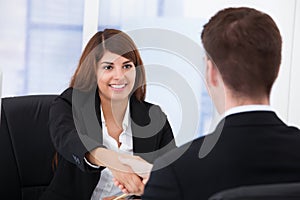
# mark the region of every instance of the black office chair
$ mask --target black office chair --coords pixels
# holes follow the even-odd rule
[[[282,183],[278,184],[271,184],[259,185],[243,186],[222,191],[218,192],[208,199],[211,200],[300,200],[300,183]]]
[[[1,112],[0,135],[0,156],[1,160],[0,169],[0,191],[1,199],[26,200],[37,200],[42,193],[49,184],[53,176],[53,171],[51,165],[53,156],[55,151],[49,134],[48,125],[48,118],[49,108],[56,95],[33,95],[31,96],[24,96],[5,98],[2,99]]]

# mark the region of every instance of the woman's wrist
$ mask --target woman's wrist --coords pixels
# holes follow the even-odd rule
[[[86,154],[86,156],[85,156],[88,161],[89,162],[94,165],[98,166],[102,166],[105,167],[105,165],[101,162],[100,157],[102,156],[99,156],[105,154],[107,149],[101,147],[99,148],[100,147],[96,148]]]

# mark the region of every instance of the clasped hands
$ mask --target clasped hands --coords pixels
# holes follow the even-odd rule
[[[140,157],[116,152],[115,151],[103,148],[97,148],[92,151],[86,156],[90,162],[99,166],[103,166],[108,168],[112,172],[114,184],[121,189],[123,193],[135,195],[139,195],[143,194],[145,185],[149,178],[152,167],[152,165]]]

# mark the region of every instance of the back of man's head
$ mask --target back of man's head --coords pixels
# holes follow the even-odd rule
[[[210,19],[208,23],[204,27],[201,37],[203,45],[209,59],[211,59],[221,74],[224,82],[227,87],[236,94],[252,98],[264,96],[269,96],[272,86],[277,76],[281,60],[281,53],[282,39],[278,28],[272,18],[266,14],[251,8],[242,7],[238,8],[228,8],[220,11]]]

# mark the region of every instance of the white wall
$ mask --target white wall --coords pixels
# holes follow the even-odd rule
[[[283,40],[282,61],[278,79],[276,81],[271,94],[271,105],[279,112],[277,112],[281,119],[287,123],[293,125],[300,127],[300,106],[298,102],[300,102],[300,80],[297,76],[300,72],[300,57],[296,54],[300,52],[300,38],[296,36],[300,34],[300,3],[297,4],[297,0],[291,0],[287,1],[277,0],[216,0],[212,1],[206,0],[183,0],[182,2],[178,1],[172,2],[175,4],[180,4],[183,8],[182,18],[178,19],[178,15],[177,17],[165,19],[161,18],[151,20],[143,18],[134,19],[134,23],[131,23],[129,18],[120,18],[119,20],[123,21],[124,28],[128,31],[139,28],[156,27],[165,28],[181,32],[196,42],[200,42],[200,33],[202,24],[206,21],[220,9],[231,6],[243,6],[252,7],[267,13],[275,20],[281,32]],[[176,123],[182,120],[180,113],[174,113],[174,109],[170,109],[171,104],[167,100],[171,95],[166,94],[164,98],[160,96],[161,106],[166,108],[167,114],[170,113],[171,118],[170,120],[174,125],[175,130],[180,128]],[[147,93],[153,96],[148,96],[148,99],[157,99],[156,92]],[[163,20],[170,21],[174,20],[174,21],[165,26],[160,24]],[[85,22],[93,24],[97,23],[96,20],[85,20]],[[187,32],[192,30],[196,33],[194,34]],[[174,28],[173,24],[178,25],[178,28]],[[84,33],[87,37],[91,33]],[[157,90],[160,88],[155,87],[151,88]]]
[[[300,105],[296,102],[300,102],[300,79],[297,78],[297,74],[300,74],[300,59],[297,53],[299,54],[300,48],[300,38],[296,36],[300,34],[300,29],[299,25],[300,21],[300,8],[299,1],[297,5],[297,0],[281,1],[283,0],[223,0],[205,1],[185,0],[185,15],[189,17],[194,17],[196,18],[203,17],[207,19],[221,9],[230,6],[247,6],[252,7],[267,13],[275,20],[281,32],[283,40],[282,63],[278,79],[275,83],[271,96],[271,105],[275,107],[280,117],[289,124],[300,126]]]
[[[159,105],[166,114],[173,130],[175,137],[176,143],[180,145],[193,139],[204,133],[199,131],[200,127],[199,124],[200,120],[206,120],[206,118],[201,116],[201,98],[202,90],[205,89],[204,83],[204,79],[199,69],[204,67],[201,62],[203,57],[199,32],[203,24],[200,20],[185,19],[176,17],[170,18],[165,18],[154,17],[141,20],[137,19],[123,20],[122,25],[122,29],[129,34],[139,48],[145,67],[147,79],[147,91],[146,100]],[[207,123],[211,124],[208,118]]]
[[[291,70],[289,86],[290,86],[289,104],[288,111],[288,122],[293,125],[298,125],[296,126],[300,127],[300,80],[298,76],[300,75],[300,59],[299,55],[300,49],[300,36],[299,38],[300,32],[300,3],[295,2],[296,4],[296,8],[294,24],[293,39],[292,45],[291,64]]]

